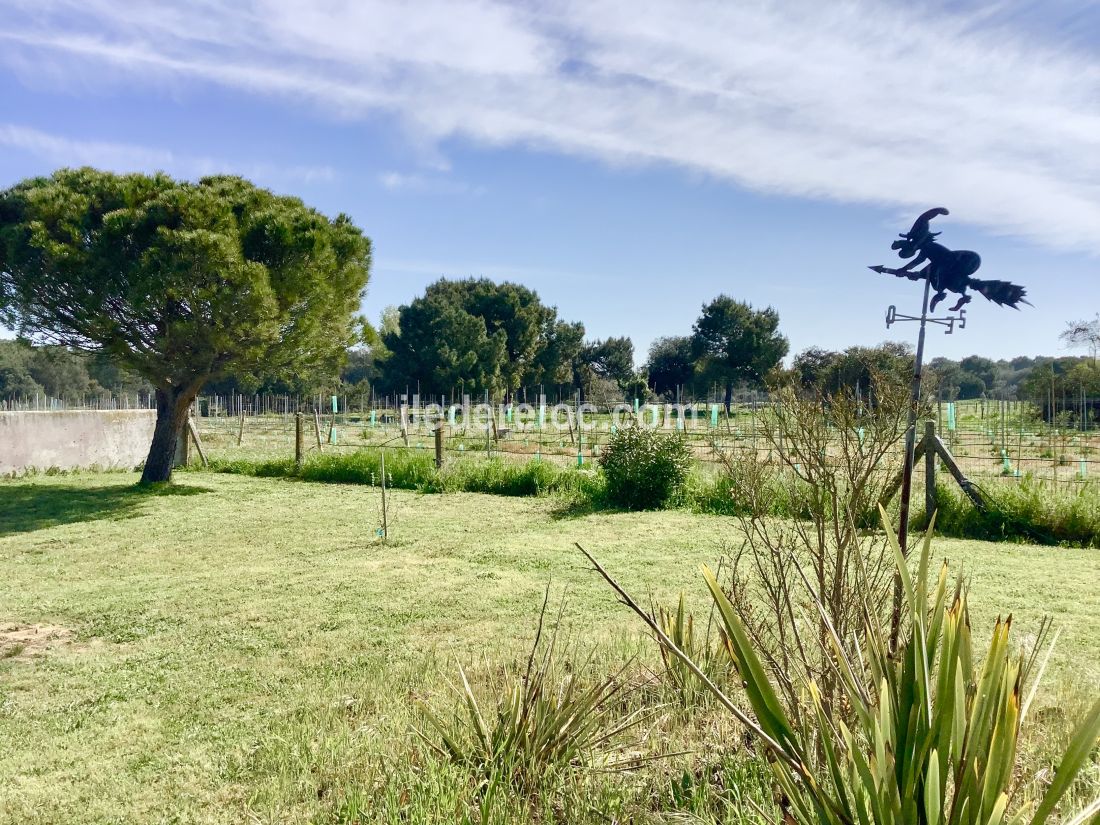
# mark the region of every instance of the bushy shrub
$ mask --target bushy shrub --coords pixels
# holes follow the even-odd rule
[[[671,501],[680,491],[688,475],[692,460],[691,450],[678,435],[650,430],[635,425],[621,429],[612,434],[608,446],[598,459],[606,477],[608,499],[615,505],[634,510],[660,509]]]

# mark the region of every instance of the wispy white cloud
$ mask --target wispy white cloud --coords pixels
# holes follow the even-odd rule
[[[1029,26],[1021,4],[921,7],[868,0],[756,3],[559,0],[537,7],[473,0],[429,0],[415,5],[381,0],[335,0],[321,5],[288,0],[176,3],[148,0],[119,4],[103,0],[17,0],[0,15],[10,66],[47,65],[51,72],[174,83],[210,82],[306,102],[346,117],[392,112],[426,145],[457,137],[488,145],[528,145],[624,163],[669,163],[730,180],[757,191],[913,209],[946,204],[957,218],[1054,247],[1100,252],[1100,58],[1096,49],[1059,35],[1057,28]],[[1100,12],[1062,0],[1060,13],[1079,22]],[[414,182],[406,176],[391,179],[397,188]]]
[[[395,171],[389,171],[379,175],[379,181],[385,189],[396,192],[401,191],[420,193],[451,195],[481,195],[486,191],[485,187],[472,185],[466,182],[439,175],[426,175],[418,173],[403,173]]]
[[[184,178],[193,178],[216,174],[240,174],[269,184],[326,182],[335,179],[335,170],[328,166],[275,165],[255,162],[235,163],[228,160],[201,156],[179,155],[169,150],[117,142],[76,140],[21,125],[0,123],[0,146],[25,152],[59,166],[91,166],[119,172],[144,171],[165,171]]]
[[[0,124],[0,144],[11,149],[20,150],[55,164],[73,166],[92,165],[112,170],[143,169],[167,169],[178,164],[172,152],[128,144],[96,141],[77,141],[23,126],[12,124]]]

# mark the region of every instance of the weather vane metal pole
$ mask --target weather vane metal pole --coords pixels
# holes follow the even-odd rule
[[[956,327],[963,329],[966,324],[965,304],[972,300],[966,291],[971,288],[997,304],[1017,309],[1020,303],[1030,303],[1025,300],[1026,290],[1022,287],[1005,281],[976,279],[970,277],[980,267],[981,259],[977,253],[966,250],[952,251],[934,241],[940,233],[930,231],[930,220],[936,216],[949,214],[947,209],[941,207],[927,210],[919,216],[908,233],[900,234],[890,247],[903,259],[912,259],[899,268],[890,268],[879,265],[869,267],[872,271],[925,282],[921,316],[899,315],[894,305],[888,308],[886,318],[887,328],[897,321],[920,321],[906,435],[899,515],[898,542],[903,555],[908,555],[907,538],[916,442],[916,427],[919,410],[926,325],[930,323],[946,326],[945,334],[951,334]],[[890,650],[896,649],[900,627],[901,603],[901,581],[899,575],[895,575],[890,637]],[[949,312],[959,314],[937,318],[928,316],[946,296],[948,291],[957,293],[961,296]],[[924,269],[916,268],[925,263]],[[929,300],[934,287],[935,293]]]

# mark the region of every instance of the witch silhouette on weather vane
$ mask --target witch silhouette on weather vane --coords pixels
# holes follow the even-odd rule
[[[976,252],[965,250],[953,251],[934,241],[940,233],[930,231],[931,218],[949,213],[946,208],[939,207],[928,210],[919,216],[908,233],[900,234],[900,239],[893,242],[890,248],[898,251],[899,258],[913,258],[900,268],[889,268],[881,265],[869,266],[872,271],[915,280],[927,279],[935,292],[928,310],[933,312],[949,291],[961,295],[950,311],[958,311],[972,299],[967,289],[973,289],[994,303],[1018,309],[1020,303],[1031,305],[1025,298],[1026,292],[1024,287],[1000,280],[983,280],[970,277],[981,265],[981,258]],[[925,262],[929,264],[922,269],[915,269]]]

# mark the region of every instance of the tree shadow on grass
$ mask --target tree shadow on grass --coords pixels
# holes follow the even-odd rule
[[[562,499],[554,504],[549,511],[550,518],[555,521],[563,521],[580,519],[597,514],[606,514],[625,513],[630,511],[614,506],[604,501],[595,501],[584,499]]]
[[[140,515],[142,503],[159,496],[189,496],[210,492],[207,488],[177,484],[142,485],[120,484],[116,486],[90,487],[78,484],[54,483],[48,484],[0,482],[0,537],[33,531],[61,525],[88,521],[125,519]]]

